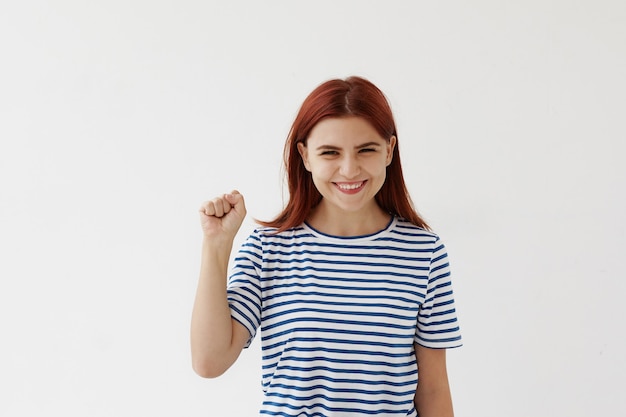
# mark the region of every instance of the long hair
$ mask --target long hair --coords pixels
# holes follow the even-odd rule
[[[302,224],[316,205],[321,201],[322,197],[314,185],[311,174],[307,171],[297,148],[297,144],[301,142],[305,144],[314,126],[325,118],[355,116],[367,120],[382,137],[390,140],[392,136],[398,137],[390,106],[382,91],[369,81],[360,77],[353,76],[344,80],[338,79],[329,80],[318,86],[304,101],[293,123],[286,141],[284,151],[284,161],[288,184],[289,200],[282,212],[272,221],[257,221],[260,225],[277,228],[279,232]],[[375,197],[378,204],[386,212],[404,219],[422,228],[430,228],[415,210],[404,181],[400,159],[398,141],[396,141],[391,162],[386,169],[386,178],[384,184]]]

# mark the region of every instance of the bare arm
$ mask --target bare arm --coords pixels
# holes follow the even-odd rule
[[[419,380],[414,401],[420,417],[454,417],[451,395],[447,374],[446,359],[446,349],[431,349],[415,344],[415,349],[418,365],[418,372]]]
[[[232,319],[227,299],[227,269],[234,238],[246,214],[243,196],[236,192],[216,198],[203,204],[200,210],[200,218],[204,236],[203,240],[200,273],[191,322],[191,340],[192,362],[194,371],[201,376],[211,378],[221,375],[235,362],[249,337],[248,331],[243,325]]]

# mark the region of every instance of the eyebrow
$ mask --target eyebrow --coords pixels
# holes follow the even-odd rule
[[[369,142],[353,147],[356,149],[360,149],[373,146],[380,147],[381,145],[380,143],[376,142]],[[318,147],[315,149],[320,150],[324,149],[329,150],[340,150],[341,148],[337,146],[331,145],[322,145]]]

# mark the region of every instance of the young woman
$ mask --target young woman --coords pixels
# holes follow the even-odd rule
[[[446,369],[445,349],[460,346],[461,342],[454,304],[446,248],[414,209],[403,179],[395,123],[386,98],[376,86],[360,77],[324,82],[305,99],[285,144],[285,159],[289,191],[289,203],[274,220],[262,223],[240,248],[227,284],[227,268],[233,241],[246,214],[243,196],[235,191],[204,203],[199,211],[204,235],[200,276],[192,318],[191,341],[194,370],[203,377],[217,377],[227,370],[260,329],[262,341],[262,383],[265,394],[260,414],[279,416],[453,416],[452,404]]]

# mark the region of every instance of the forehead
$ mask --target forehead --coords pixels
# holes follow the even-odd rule
[[[307,140],[307,145],[317,146],[328,144],[332,144],[336,146],[347,145],[356,145],[360,143],[375,141],[385,142],[385,138],[381,137],[369,122],[363,118],[350,116],[352,117],[330,118],[326,118],[317,123],[311,131]]]

